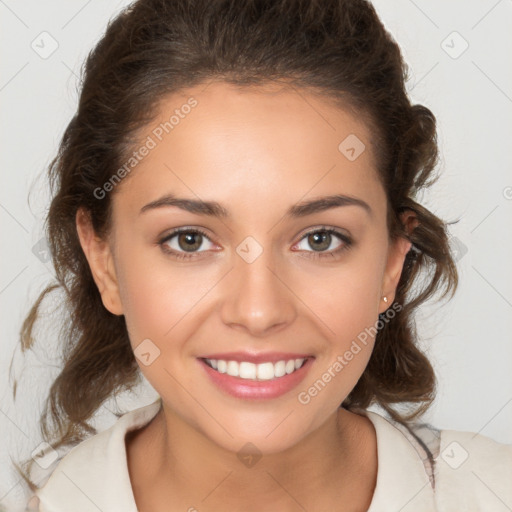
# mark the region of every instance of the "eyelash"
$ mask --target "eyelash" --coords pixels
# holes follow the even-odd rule
[[[335,229],[326,227],[322,227],[305,233],[299,241],[299,242],[308,236],[318,233],[328,233],[337,236],[343,243],[343,245],[332,251],[316,252],[318,251],[305,251],[314,255],[308,256],[317,259],[325,257],[334,257],[351,248],[353,244],[352,239]],[[165,253],[174,258],[180,260],[187,260],[195,258],[197,253],[177,252],[166,247],[166,243],[174,237],[182,233],[196,234],[200,234],[211,241],[206,232],[198,228],[177,228],[167,235],[158,241],[158,244]]]

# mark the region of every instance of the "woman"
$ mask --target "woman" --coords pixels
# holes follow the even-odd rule
[[[437,155],[435,117],[424,105],[411,105],[404,88],[405,66],[398,48],[367,1],[270,1],[139,0],[115,18],[87,61],[78,110],[67,129],[49,172],[55,191],[48,217],[48,234],[59,287],[64,289],[72,320],[63,333],[64,366],[51,388],[42,422],[49,455],[64,447],[75,446],[56,458],[46,481],[31,482],[37,498],[31,504],[42,512],[200,510],[288,511],[297,510],[495,510],[511,501],[512,447],[473,433],[435,430],[417,421],[434,400],[436,380],[432,366],[417,344],[412,313],[429,298],[456,292],[457,272],[448,244],[446,224],[414,199],[419,191],[432,184]],[[158,393],[158,401],[124,415],[109,429],[97,434],[88,421],[107,399],[140,383],[141,373]],[[22,341],[27,348],[41,299],[56,287],[50,285],[23,324]],[[366,410],[373,403],[382,406],[388,418]],[[474,486],[474,475],[490,486]],[[404,413],[392,405],[406,405]]]

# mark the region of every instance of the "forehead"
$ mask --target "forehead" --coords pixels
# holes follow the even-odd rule
[[[240,87],[222,82],[210,82],[167,96],[160,104],[155,119],[139,131],[137,149],[147,148],[130,171],[129,177],[115,194],[129,198],[131,206],[154,200],[156,195],[170,192],[207,199],[211,196],[215,201],[247,205],[258,199],[261,205],[293,204],[305,197],[337,192],[365,197],[366,202],[379,202],[383,194],[377,175],[370,133],[366,124],[349,110],[337,107],[334,102],[317,94],[283,84],[272,83],[262,86]]]

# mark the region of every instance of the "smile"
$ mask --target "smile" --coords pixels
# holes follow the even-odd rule
[[[257,400],[274,399],[291,392],[296,389],[305,378],[316,357],[303,354],[289,354],[280,353],[251,355],[247,353],[232,353],[223,355],[219,354],[200,357],[196,359],[213,385],[222,392],[237,398],[245,400]]]
[[[224,373],[230,376],[248,380],[264,381],[276,379],[293,373],[297,370],[301,368],[305,361],[305,358],[300,358],[296,359],[282,360],[275,363],[270,362],[266,362],[258,364],[246,361],[237,361],[217,359],[203,359],[208,366],[220,373]]]

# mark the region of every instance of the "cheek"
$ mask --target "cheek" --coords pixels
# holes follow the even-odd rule
[[[131,342],[134,347],[147,338],[152,339],[163,349],[165,340],[178,340],[186,336],[185,330],[194,312],[194,308],[204,301],[203,297],[216,282],[213,274],[197,267],[180,267],[167,261],[164,257],[157,255],[149,261],[144,251],[137,252],[132,250],[130,257],[118,262],[118,279],[120,296]]]
[[[374,324],[378,318],[378,312],[382,271],[382,265],[378,257],[366,257],[357,254],[349,263],[341,264],[338,268],[325,270],[316,273],[315,278],[304,281],[298,295],[304,297],[304,301],[325,325],[324,331],[329,339],[338,340],[337,343],[344,343],[369,326]]]
[[[308,299],[304,300],[318,319],[317,326],[321,327],[326,339],[325,349],[317,362],[318,366],[302,390],[306,400],[321,394],[323,398],[316,403],[328,409],[339,405],[354,387],[366,367],[372,352],[375,340],[382,273],[382,253],[376,247],[372,251],[358,254],[335,269],[324,270],[316,274],[315,279],[309,281],[309,290],[304,281],[301,293]]]

